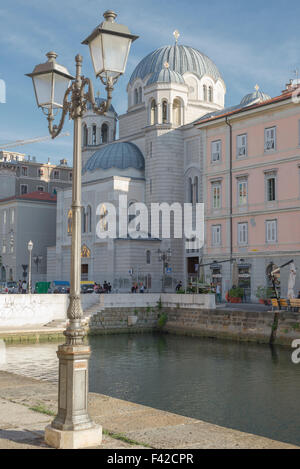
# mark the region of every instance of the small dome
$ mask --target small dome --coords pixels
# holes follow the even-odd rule
[[[259,99],[259,102],[263,102],[268,100],[272,98],[271,97],[265,93],[259,90],[255,90],[255,91],[251,93],[246,95],[242,100],[240,104],[244,106],[245,106]]]
[[[117,168],[121,170],[132,168],[140,171],[144,170],[145,162],[143,155],[138,147],[134,144],[130,142],[116,142],[107,145],[95,152],[88,160],[83,169],[83,173],[90,171],[94,171],[98,169],[106,170],[112,168]]]
[[[164,46],[152,52],[143,59],[137,66],[133,72],[130,79],[130,85],[138,78],[144,80],[147,76],[156,72],[160,72],[163,68],[165,63],[168,63],[170,69],[178,73],[182,76],[184,73],[189,72],[196,74],[200,80],[203,76],[207,75],[216,81],[222,78],[217,67],[210,58],[196,49],[188,46],[174,44],[173,46]]]
[[[174,83],[185,84],[185,82],[181,74],[179,73],[174,71],[169,68],[163,68],[162,70],[155,72],[152,74],[147,82],[147,86],[156,83]]]
[[[105,100],[104,98],[96,97],[95,96],[95,101],[97,106],[100,106]],[[87,105],[87,110],[92,110],[92,106],[90,102],[88,100]],[[115,113],[116,115],[116,112],[113,106],[111,105],[110,104],[109,111]]]

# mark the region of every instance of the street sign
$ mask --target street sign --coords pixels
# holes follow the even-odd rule
[[[168,267],[167,269],[166,267],[166,273],[172,273],[172,268]]]

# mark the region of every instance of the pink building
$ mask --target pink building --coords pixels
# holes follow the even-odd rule
[[[239,285],[244,287],[246,297],[255,301],[257,286],[266,286],[270,283],[267,275],[273,264],[279,266],[294,258],[298,271],[296,283],[296,291],[300,290],[300,105],[293,97],[298,84],[292,81],[282,95],[272,98],[257,90],[244,98],[240,105],[207,115],[198,121],[196,125],[201,132],[205,147],[204,198],[206,209],[206,239],[203,256],[203,263],[215,262],[212,266],[206,268],[205,277],[221,282],[223,295],[232,285],[232,262],[222,262],[232,258],[237,260]],[[284,297],[287,292],[287,278],[290,270],[286,267],[281,274],[281,293]]]

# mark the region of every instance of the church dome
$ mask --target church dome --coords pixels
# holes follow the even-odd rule
[[[259,102],[263,102],[271,99],[271,96],[257,89],[255,91],[251,93],[246,95],[242,100],[240,104],[244,106],[248,105],[257,100],[259,100]]]
[[[162,70],[155,72],[152,74],[147,82],[147,86],[155,83],[174,83],[185,84],[185,82],[181,74],[172,70],[169,68],[163,68]]]
[[[210,58],[196,49],[188,46],[174,44],[176,45],[162,47],[152,52],[143,59],[136,67],[131,76],[129,83],[131,84],[138,78],[144,80],[147,76],[162,71],[166,63],[172,71],[176,72],[182,76],[184,73],[189,72],[196,74],[201,79],[204,75],[208,75],[216,81],[222,78],[217,67]]]
[[[115,142],[103,147],[94,153],[88,160],[83,169],[83,173],[90,171],[94,171],[98,169],[107,170],[111,168],[117,168],[121,170],[125,170],[131,168],[141,171],[144,170],[145,162],[143,155],[139,148],[134,144],[130,142]]]
[[[95,102],[98,107],[106,100],[104,98],[96,97],[95,98]],[[116,114],[116,112],[113,106],[111,104],[108,111]],[[92,110],[92,105],[88,100],[87,105],[87,110]]]

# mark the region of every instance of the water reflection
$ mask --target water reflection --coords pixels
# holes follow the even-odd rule
[[[90,337],[92,352],[90,363],[90,390],[139,403],[204,420],[217,424],[300,445],[300,419],[298,393],[300,386],[300,367],[291,363],[291,350],[272,346],[227,342],[205,339],[165,335],[123,335]],[[7,347],[7,360],[6,369],[38,378],[55,381],[57,377],[57,344],[41,344]]]

